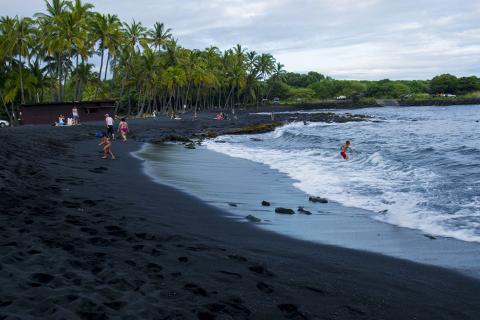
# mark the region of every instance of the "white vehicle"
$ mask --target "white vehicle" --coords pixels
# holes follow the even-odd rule
[[[4,120],[0,120],[0,126],[1,128],[10,126],[9,122]]]
[[[347,97],[345,96],[340,96],[336,97],[336,100],[347,100]]]

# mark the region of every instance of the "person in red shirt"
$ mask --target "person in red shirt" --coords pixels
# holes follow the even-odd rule
[[[344,160],[349,160],[349,158],[347,154],[347,151],[348,149],[351,154],[352,152],[352,150],[350,146],[350,141],[346,141],[346,143],[342,145],[340,154]]]

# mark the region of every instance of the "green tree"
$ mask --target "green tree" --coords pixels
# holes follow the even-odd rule
[[[443,93],[456,94],[457,92],[458,85],[458,81],[457,77],[454,76],[449,74],[443,74],[433,78],[430,83],[430,87],[431,93],[436,94]]]

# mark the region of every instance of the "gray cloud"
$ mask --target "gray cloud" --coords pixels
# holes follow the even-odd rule
[[[175,35],[183,46],[193,48],[203,48],[213,44],[223,49],[239,43],[250,49],[260,52],[272,52],[290,71],[301,71],[315,70],[339,78],[362,79],[425,79],[444,72],[460,75],[480,74],[480,24],[478,20],[480,4],[477,0],[405,0],[401,1],[385,0],[189,0],[176,1],[156,0],[91,0],[98,11],[116,13],[125,21],[138,20],[149,26],[156,21],[164,22],[173,29]],[[1,13],[8,15],[30,15],[45,8],[42,0],[24,0],[20,1],[0,0]]]

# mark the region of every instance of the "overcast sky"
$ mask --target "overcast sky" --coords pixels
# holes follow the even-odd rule
[[[271,53],[290,71],[303,72],[313,70],[341,79],[427,79],[441,73],[451,73],[459,76],[480,74],[480,0],[278,0],[90,0],[98,11],[118,14],[125,21],[137,20],[150,27],[156,21],[163,22],[173,30],[181,45],[190,48],[204,48],[213,44],[224,50],[238,43],[251,50]],[[0,0],[0,15],[29,15],[44,10],[44,0]]]

